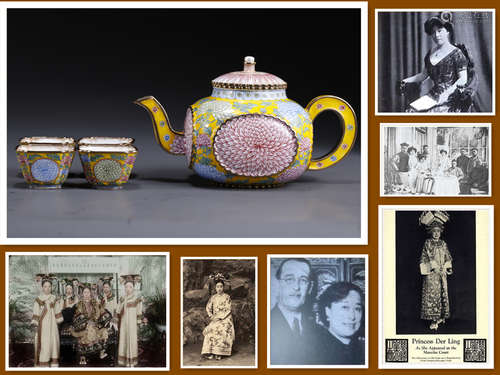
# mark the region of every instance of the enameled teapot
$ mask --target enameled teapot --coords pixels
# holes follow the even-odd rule
[[[225,74],[212,81],[213,90],[211,96],[199,100],[188,107],[184,123],[184,133],[172,129],[165,111],[159,102],[152,96],[140,98],[135,102],[148,110],[152,118],[157,142],[169,153],[186,156],[188,165],[201,177],[224,185],[266,187],[276,186],[296,179],[307,170],[320,170],[334,165],[347,155],[355,141],[357,127],[355,114],[348,103],[338,97],[327,95],[317,97],[310,101],[305,109],[286,97],[286,82],[272,74],[255,71],[255,59],[249,55],[244,61],[244,71]],[[313,134],[312,120],[324,110],[333,110],[339,114],[343,125],[343,136],[337,147],[326,155],[318,159],[311,159]]]

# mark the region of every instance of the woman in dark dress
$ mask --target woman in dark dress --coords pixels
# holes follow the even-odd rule
[[[453,25],[443,17],[432,17],[425,22],[424,27],[425,31],[432,39],[434,45],[425,56],[424,62],[425,66],[422,72],[406,78],[401,81],[402,89],[404,92],[406,84],[413,83],[420,83],[429,78],[432,80],[433,85],[429,92],[410,104],[406,112],[445,112],[460,111],[461,108],[456,108],[459,95],[455,94],[457,89],[461,90],[468,84],[468,66],[469,62],[464,53],[465,49],[462,45],[455,45],[452,43],[453,37]],[[420,105],[415,104],[419,101]]]
[[[319,348],[319,359],[318,364],[331,365],[365,365],[364,315],[364,294],[362,290],[354,284],[347,282],[337,282],[330,285],[320,296],[318,302],[319,312],[319,316],[324,326],[328,328],[322,331]]]

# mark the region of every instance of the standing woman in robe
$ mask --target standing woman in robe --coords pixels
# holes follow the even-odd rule
[[[440,239],[444,226],[440,223],[435,221],[429,224],[428,230],[431,234],[431,238],[426,239],[424,245],[420,261],[420,270],[423,277],[422,296],[421,315],[421,319],[431,321],[429,328],[437,331],[439,324],[444,324],[446,319],[450,318],[450,308],[448,292],[447,276],[452,274],[452,258],[448,249],[446,242]]]
[[[62,323],[63,319],[60,302],[52,293],[52,283],[49,279],[42,280],[42,292],[35,300],[33,309],[32,324],[36,327],[35,344],[35,367],[59,367],[59,357],[60,345],[58,323]]]
[[[118,365],[130,367],[135,367],[138,363],[138,325],[147,323],[147,318],[143,317],[143,304],[142,297],[136,295],[134,288],[134,282],[129,280],[124,283],[125,295],[121,297],[117,309],[119,335],[118,358]]]
[[[203,331],[204,339],[201,355],[208,359],[213,359],[220,360],[224,356],[230,356],[235,334],[231,311],[231,299],[229,295],[224,292],[224,281],[216,278],[215,283],[216,294],[212,295],[207,304],[206,309],[210,322]]]

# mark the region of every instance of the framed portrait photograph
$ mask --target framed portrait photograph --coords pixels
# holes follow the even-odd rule
[[[495,115],[495,9],[375,9],[376,75],[375,97],[376,115],[480,115]]]
[[[226,368],[257,368],[257,257],[181,257],[181,361],[181,368]]]
[[[368,368],[368,319],[367,315],[368,297],[368,255],[297,255],[268,255],[267,364],[268,368]]]
[[[380,237],[379,256],[379,368],[466,368],[470,369],[493,368],[494,351],[493,318],[493,206],[379,206]]]
[[[380,188],[381,196],[407,196],[411,197],[418,196],[487,197],[491,196],[491,123],[441,123],[437,124],[417,123],[380,123],[380,130],[381,147],[380,152]]]
[[[169,369],[169,253],[74,252],[41,253],[6,252],[6,294],[8,302],[8,312],[6,316],[6,371],[56,370],[70,371],[115,371],[133,370],[164,371]]]

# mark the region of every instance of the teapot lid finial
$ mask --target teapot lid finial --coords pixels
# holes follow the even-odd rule
[[[246,56],[244,59],[244,67],[243,71],[227,73],[216,78],[212,82],[212,87],[217,88],[243,90],[274,90],[285,89],[287,86],[286,82],[274,75],[268,73],[255,71],[255,58],[252,56]]]
[[[252,56],[246,56],[244,59],[244,71],[247,72],[255,72],[255,58]]]

